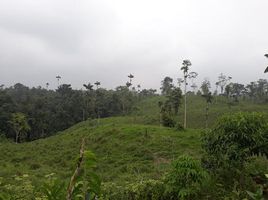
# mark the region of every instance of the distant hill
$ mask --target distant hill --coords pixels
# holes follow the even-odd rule
[[[239,100],[239,102],[235,102],[222,96],[218,96],[213,98],[213,102],[210,106],[209,111],[209,122],[208,120],[209,127],[212,127],[220,116],[226,114],[245,111],[252,112],[263,112],[268,117],[268,103],[256,103],[250,100]],[[140,123],[153,124],[159,124],[159,112],[158,101],[164,101],[166,97],[160,96],[157,96],[149,98],[143,100],[136,105],[136,109],[133,113],[133,115],[139,116],[138,120]],[[187,117],[187,123],[189,128],[205,128],[205,113],[206,103],[205,99],[201,96],[197,96],[190,95],[188,96]],[[175,118],[177,122],[183,124],[184,110],[183,99],[182,104],[179,109],[179,113]]]

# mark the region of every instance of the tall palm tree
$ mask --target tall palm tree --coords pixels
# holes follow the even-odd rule
[[[128,88],[133,84],[131,82],[127,82],[126,85]]]
[[[59,82],[61,78],[61,76],[57,75],[56,77],[58,84],[58,88],[59,86]]]
[[[268,65],[264,72],[265,73],[267,73],[268,71]],[[268,58],[268,54],[264,54],[266,55],[264,56]]]
[[[131,74],[127,76],[129,77],[128,78],[131,80],[129,82],[131,83],[133,78],[135,77]]]
[[[138,91],[138,93],[140,93],[141,87],[141,85],[139,84],[137,85]]]
[[[83,96],[84,100],[84,104],[85,108],[83,108],[83,121],[87,118],[88,114],[89,105],[91,102],[91,107],[93,103],[90,99],[90,96],[91,98],[93,94],[92,93],[94,85],[93,85],[90,83],[87,84],[83,84],[83,85],[86,89],[87,90],[84,94]]]
[[[47,81],[46,86],[47,91],[48,90],[49,84]]]
[[[92,91],[93,89],[93,85],[90,83],[86,84],[83,84],[83,85],[87,90]]]
[[[98,89],[100,84],[102,84],[98,81],[97,80],[94,84],[96,85],[97,89]]]

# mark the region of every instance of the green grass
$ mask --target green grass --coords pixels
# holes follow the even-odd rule
[[[208,124],[211,128],[216,122],[218,118],[224,114],[228,114],[238,112],[245,112],[243,111],[252,112],[262,112],[266,114],[268,113],[268,107],[267,103],[265,104],[260,104],[254,103],[249,100],[240,100],[240,102],[236,104],[230,105],[228,100],[224,97],[219,97],[214,98],[213,102],[210,106],[209,113],[209,117]],[[205,128],[205,114],[206,102],[204,98],[200,96],[194,96],[188,95],[187,112],[187,127],[190,128],[197,129],[201,128]],[[140,102],[137,106],[140,109],[136,112],[132,114],[138,116],[139,116],[138,123],[155,124],[159,124],[159,111],[158,102],[166,99],[160,96],[155,97],[146,99]],[[182,100],[182,104],[180,108],[179,107],[179,112],[177,116],[175,116],[175,120],[183,125],[184,115],[184,109],[183,98]]]
[[[0,177],[4,178],[6,182],[12,183],[15,175],[30,174],[34,182],[41,182],[47,174],[55,173],[57,177],[67,181],[73,172],[79,152],[81,138],[86,137],[86,149],[91,150],[95,153],[98,159],[98,165],[97,172],[104,182],[111,181],[119,184],[128,181],[135,181],[150,178],[159,178],[169,168],[171,160],[183,154],[193,155],[198,158],[201,153],[201,149],[199,139],[200,135],[200,131],[196,130],[189,130],[180,132],[173,129],[150,125],[133,124],[133,118],[124,117],[102,119],[100,126],[96,127],[95,122],[89,121],[80,123],[69,129],[51,137],[27,143],[19,144],[9,143],[11,142],[0,143]]]
[[[205,123],[205,100],[201,97],[197,97],[189,96],[188,107],[188,127],[190,128],[185,131],[178,131],[174,129],[159,126],[159,111],[158,104],[159,100],[164,100],[164,97],[157,96],[143,100],[136,106],[140,109],[130,116],[105,118],[101,120],[99,127],[95,121],[86,121],[78,124],[49,138],[41,139],[32,142],[17,144],[0,138],[0,171],[0,183],[11,184],[16,185],[15,175],[19,175],[28,174],[34,185],[39,185],[46,179],[45,176],[52,173],[57,177],[68,182],[76,166],[76,160],[78,157],[81,139],[86,137],[86,149],[91,150],[95,153],[98,159],[98,166],[97,171],[103,182],[113,182],[117,184],[123,184],[127,182],[134,182],[149,179],[159,179],[169,168],[172,160],[183,154],[191,155],[196,158],[200,158],[202,154],[200,136]],[[225,98],[219,97],[210,107],[209,122],[210,127],[214,124],[219,116],[228,113],[232,113],[240,111],[257,111],[268,113],[268,106],[263,104],[255,104],[249,101],[242,101],[237,105],[233,106],[229,106]],[[183,123],[183,104],[176,119],[179,123]]]

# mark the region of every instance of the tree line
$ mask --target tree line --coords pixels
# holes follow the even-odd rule
[[[72,88],[71,84],[60,84],[56,90],[49,90],[48,87],[44,88],[40,87],[34,87],[30,88],[22,84],[18,83],[13,86],[4,88],[5,87],[0,87],[0,134],[4,135],[8,138],[13,138],[17,142],[34,140],[40,138],[52,135],[59,131],[63,130],[79,122],[89,119],[95,119],[112,116],[125,115],[131,112],[136,102],[147,97],[155,95],[156,90],[150,89],[141,89],[141,87],[134,88],[131,82],[129,82],[124,86],[119,86],[112,90],[105,89],[100,87],[100,82],[95,82],[96,87],[89,83],[84,85],[85,90],[76,90]]]
[[[101,84],[98,80],[93,84],[89,83],[83,84],[84,90],[74,90],[70,84],[60,84],[61,76],[56,76],[58,87],[56,90],[49,90],[49,83],[46,83],[46,88],[38,87],[30,88],[19,83],[9,87],[0,86],[0,132],[9,138],[14,138],[15,142],[20,142],[22,139],[28,141],[49,136],[55,133],[87,119],[98,119],[105,117],[129,114],[134,109],[137,102],[146,97],[156,95],[156,89],[141,89],[141,85],[133,86],[133,74],[128,75],[129,80],[123,86],[119,86],[112,90],[101,88]],[[211,92],[211,84],[209,80],[205,79],[199,88],[195,81],[199,73],[190,71],[192,64],[190,60],[183,60],[182,64],[180,68],[183,74],[182,78],[177,78],[177,86],[170,77],[165,77],[161,84],[161,94],[166,97],[165,100],[158,103],[160,111],[160,124],[166,126],[173,127],[177,124],[181,128],[187,128],[187,95],[199,95],[205,98],[206,103],[206,120],[208,116],[209,107],[215,97],[216,101],[218,96],[225,96],[228,100],[230,104],[239,102],[240,99],[248,99],[258,103],[268,103],[268,81],[265,79],[260,79],[246,85],[234,82],[232,82],[232,77],[221,73],[215,85],[215,91]],[[183,126],[174,122],[173,118],[177,115],[182,103],[182,98],[184,98],[184,119]],[[183,85],[183,93],[181,88]]]
[[[206,103],[206,129],[208,126],[208,118],[209,108],[214,98],[217,102],[217,96],[221,96],[226,97],[228,104],[229,105],[237,103],[241,100],[250,100],[256,103],[268,103],[268,81],[265,79],[260,79],[245,85],[240,83],[232,82],[232,77],[225,75],[222,73],[218,76],[218,80],[215,84],[215,90],[212,94],[211,87],[211,82],[206,77],[199,88],[195,82],[195,80],[199,73],[190,71],[190,67],[192,64],[190,60],[183,60],[181,67],[181,71],[183,72],[183,78],[177,78],[177,85],[170,76],[165,77],[161,83],[161,94],[166,97],[166,101],[160,101],[158,105],[160,109],[160,124],[165,126],[172,127],[177,126],[177,128],[187,128],[187,95],[196,95],[201,96],[205,99]],[[179,107],[181,107],[183,97],[184,99],[184,119],[183,126],[178,122],[177,124],[174,120],[174,118],[178,113]],[[181,90],[183,84],[183,92]],[[267,69],[263,72],[266,73]],[[190,85],[190,89],[188,89]]]
[[[215,89],[212,94],[212,85],[209,79],[205,78],[202,82],[200,88],[194,83],[190,84],[191,90],[184,89],[184,93],[186,93],[189,95],[205,95],[210,93],[214,96],[224,96],[228,98],[232,98],[239,101],[239,98],[248,99],[253,101],[257,103],[266,103],[268,100],[268,79],[258,79],[257,81],[253,81],[247,84],[243,84],[231,81],[232,77],[227,77],[226,75],[220,74],[218,78],[219,79],[215,84]],[[175,89],[178,88],[182,91],[181,88],[181,84],[185,81],[179,78],[178,79],[178,83],[176,87],[173,78],[166,76],[161,83],[161,94],[167,96]],[[188,81],[185,85],[189,85]],[[196,72],[193,73],[197,74]]]

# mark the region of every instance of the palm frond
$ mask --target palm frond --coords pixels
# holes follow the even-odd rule
[[[265,73],[267,73],[268,71],[268,67],[267,67],[264,72]]]

